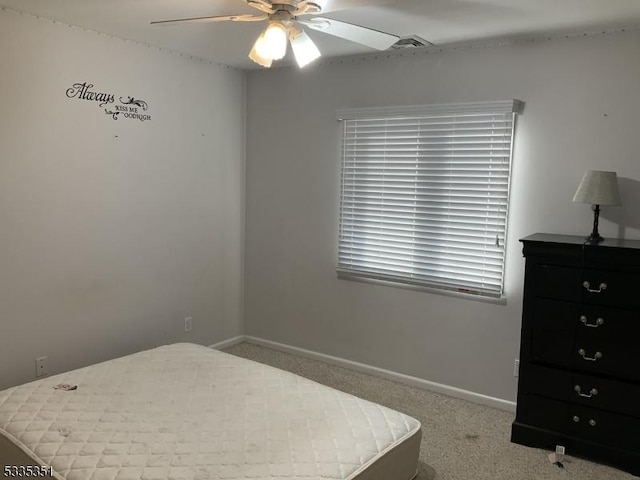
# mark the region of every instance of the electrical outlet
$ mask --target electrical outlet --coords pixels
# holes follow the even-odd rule
[[[192,329],[192,317],[186,317],[184,320],[184,331],[186,332],[190,332]]]
[[[519,375],[519,359],[515,359],[514,364],[514,372],[513,370],[514,377],[518,377]]]
[[[36,369],[36,377],[40,377],[45,376],[48,374],[47,363],[47,358],[49,357],[44,356],[43,357],[39,357],[35,359]]]

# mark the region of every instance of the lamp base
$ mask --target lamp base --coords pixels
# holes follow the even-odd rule
[[[591,235],[585,238],[588,244],[595,245],[605,240],[599,234],[598,229],[599,215],[600,211],[600,207],[597,203],[594,207],[594,214],[593,229]]]
[[[605,239],[596,233],[594,236],[593,232],[590,236],[586,237],[585,236],[586,242],[586,243],[594,245],[599,243],[603,241]]]

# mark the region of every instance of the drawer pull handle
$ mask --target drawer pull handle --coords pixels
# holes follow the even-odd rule
[[[589,393],[589,394],[582,393],[580,385],[575,385],[574,387],[574,391],[580,396],[586,398],[590,398],[598,395],[598,391],[596,388],[592,388]]]
[[[597,351],[596,351],[594,356],[592,357],[587,357],[586,355],[586,351],[582,348],[578,350],[578,353],[584,360],[589,361],[596,361],[603,358],[603,354],[601,352]]]
[[[593,293],[600,293],[607,289],[607,284],[605,283],[600,283],[598,288],[594,289],[590,288],[590,282],[588,281],[584,281],[582,285],[588,292]]]
[[[589,424],[591,427],[595,427],[596,425],[596,421],[593,419],[591,419],[589,420]]]
[[[580,420],[581,419],[577,416],[573,416],[573,419],[572,417],[573,422],[578,423]]]
[[[604,319],[600,317],[596,319],[595,323],[589,323],[588,319],[586,316],[582,315],[579,320],[587,327],[594,328],[598,328],[598,327],[603,325],[604,323]]]

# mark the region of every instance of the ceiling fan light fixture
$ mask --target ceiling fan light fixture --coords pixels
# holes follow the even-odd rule
[[[321,56],[321,53],[315,44],[305,32],[300,30],[294,33],[290,36],[290,40],[293,52],[297,63],[301,69]]]
[[[281,59],[285,56],[287,48],[287,28],[280,22],[276,21],[272,21],[256,42],[254,46],[258,55],[266,59],[275,60]]]
[[[248,56],[251,60],[260,65],[266,68],[270,68],[272,64],[273,60],[260,55],[259,50],[259,46],[264,40],[264,32],[258,38],[254,44]]]

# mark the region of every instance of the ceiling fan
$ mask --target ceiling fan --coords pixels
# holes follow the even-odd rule
[[[322,55],[315,44],[302,28],[304,26],[320,32],[346,39],[379,50],[385,50],[400,40],[397,36],[358,25],[322,17],[307,18],[307,16],[320,13],[323,9],[320,4],[310,0],[243,0],[250,6],[263,13],[258,15],[244,14],[176,19],[150,22],[154,25],[168,25],[184,23],[223,22],[221,21],[245,22],[268,21],[268,25],[256,41],[249,54],[249,58],[263,67],[270,68],[274,60],[280,60],[285,56],[287,49],[287,39],[291,45],[294,56],[300,68],[305,66]]]

